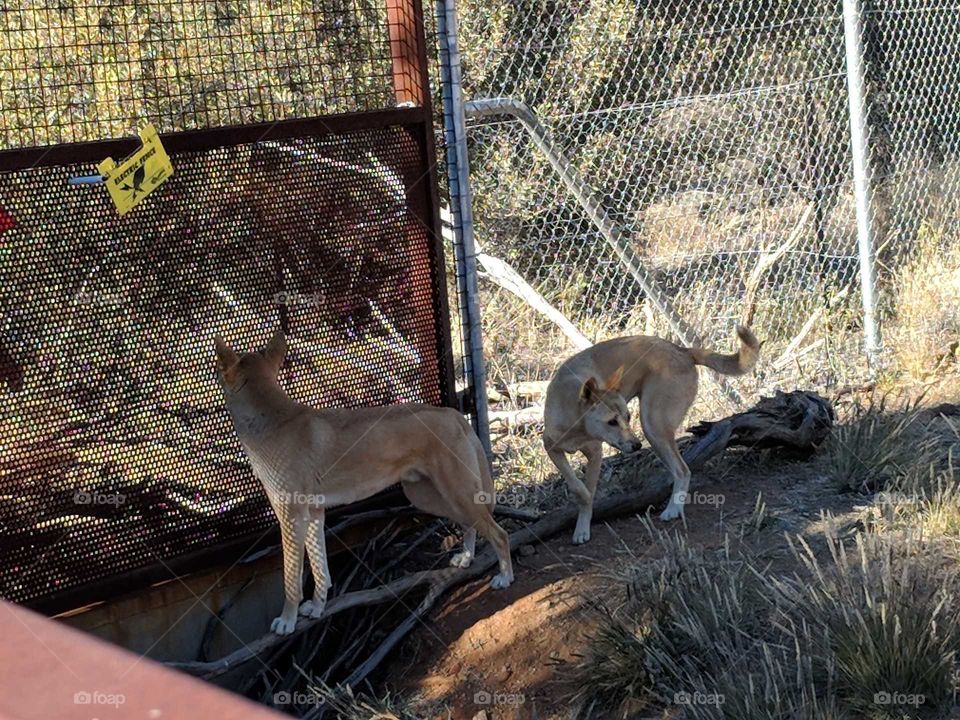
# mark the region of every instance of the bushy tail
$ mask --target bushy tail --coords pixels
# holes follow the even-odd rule
[[[733,354],[721,354],[700,348],[688,348],[695,364],[706,366],[724,375],[741,375],[750,371],[756,364],[759,354],[759,342],[751,330],[743,326],[737,326],[737,333],[741,342],[741,346],[738,352]]]

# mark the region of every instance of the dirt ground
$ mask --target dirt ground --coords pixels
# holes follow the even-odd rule
[[[655,551],[648,529],[636,515],[593,526],[592,541],[579,547],[569,543],[572,529],[516,555],[516,581],[507,591],[491,591],[485,579],[458,589],[401,647],[387,671],[388,687],[421,698],[423,717],[489,720],[560,720],[568,716],[570,685],[564,678],[564,665],[583,647],[584,635],[593,628],[590,601],[600,600],[613,607],[622,599],[623,588],[608,576],[622,564],[626,547],[641,557]],[[787,460],[768,453],[753,452],[719,459],[705,471],[695,474],[692,486],[694,502],[686,507],[686,526],[674,523],[670,528],[686,534],[689,544],[705,548],[721,547],[725,541],[740,545],[754,557],[788,569],[793,563],[784,533],[814,535],[828,523],[841,527],[855,524],[856,496],[841,495],[831,487],[817,461]],[[758,493],[766,504],[765,520],[757,527],[755,511]]]

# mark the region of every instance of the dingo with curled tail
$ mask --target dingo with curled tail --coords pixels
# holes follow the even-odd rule
[[[548,386],[545,402],[543,439],[546,450],[577,499],[580,509],[573,539],[575,545],[589,541],[593,499],[599,477],[603,441],[627,453],[640,445],[631,429],[627,403],[634,397],[639,398],[641,428],[653,450],[667,467],[673,477],[673,489],[669,503],[660,516],[665,521],[681,517],[691,474],[677,447],[675,433],[696,397],[698,386],[697,365],[705,366],[725,375],[743,375],[755,367],[759,354],[759,342],[747,327],[737,327],[740,344],[739,352],[727,355],[699,348],[687,348],[657,337],[637,336],[619,338],[599,343],[571,357],[562,364]],[[576,476],[565,455],[582,451],[587,460],[584,483]]]
[[[320,617],[326,601],[329,576],[324,534],[325,510],[360,500],[398,482],[413,505],[424,511],[451,519],[465,527],[463,551],[452,558],[451,564],[466,568],[474,557],[477,531],[493,545],[499,559],[499,572],[491,581],[492,588],[505,588],[514,580],[507,533],[493,520],[494,488],[483,446],[464,417],[454,409],[415,404],[356,409],[315,409],[291,400],[276,379],[288,349],[283,334],[278,330],[264,350],[239,355],[218,337],[215,341],[218,377],[233,424],[256,477],[261,481],[280,524],[283,553],[285,602],[281,614],[273,622],[270,629],[281,636],[293,632],[298,614]],[[313,598],[301,604],[303,556],[306,549],[317,587]]]

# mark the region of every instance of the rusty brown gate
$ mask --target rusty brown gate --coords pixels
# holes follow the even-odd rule
[[[291,350],[283,381],[299,400],[320,406],[380,405],[403,401],[456,404],[423,22],[419,0],[316,2],[153,0],[92,4],[25,0],[17,10],[0,9],[0,387],[0,596],[53,613],[213,563],[233,561],[272,539],[274,518],[239,449],[213,378],[212,338],[218,333],[239,348],[258,347],[279,323],[287,331]],[[129,138],[145,120],[155,124],[174,167],[174,175],[126,216],[119,216],[97,176],[97,162],[125,157],[140,144]]]

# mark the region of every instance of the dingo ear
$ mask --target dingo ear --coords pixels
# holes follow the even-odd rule
[[[214,342],[218,367],[221,372],[225,372],[232,367],[238,362],[238,358],[235,352],[219,337],[215,337]]]
[[[265,357],[278,368],[282,365],[287,353],[287,343],[282,329],[278,327],[264,351]]]
[[[588,403],[594,402],[598,393],[598,383],[594,377],[591,377],[585,381],[581,388],[579,397],[581,402]]]
[[[619,390],[622,382],[624,371],[624,366],[620,365],[614,372],[609,375],[605,381],[605,389],[615,391]]]

